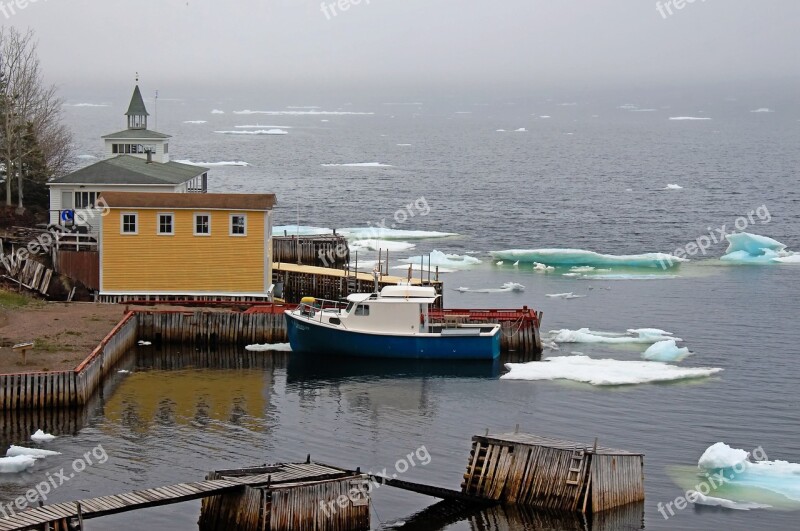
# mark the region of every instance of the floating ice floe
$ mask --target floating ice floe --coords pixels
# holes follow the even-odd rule
[[[517,129],[513,132],[527,132],[527,129],[523,127]]]
[[[732,500],[721,498],[708,496],[696,491],[687,491],[687,499],[696,505],[713,506],[736,510],[747,510],[771,508],[773,506],[754,502],[737,502]]]
[[[752,113],[771,113],[775,112],[771,109],[769,108],[759,108],[757,109],[749,111]]]
[[[670,117],[669,120],[674,121],[708,121],[712,119],[708,117],[703,117],[683,116],[680,116],[676,117]]]
[[[610,269],[603,269],[599,270],[592,266],[576,266],[570,268],[570,271],[576,273],[586,273],[600,271],[610,271]]]
[[[410,239],[424,239],[441,238],[453,236],[457,236],[457,233],[442,232],[434,231],[408,230],[374,226],[372,227],[341,228],[337,232],[349,238],[356,239],[399,239],[403,240]]]
[[[555,267],[540,263],[536,262],[534,262],[533,266],[533,270],[539,272],[550,272],[555,271]],[[517,263],[519,262],[518,260]]]
[[[275,344],[256,344],[248,345],[244,348],[248,351],[256,352],[273,351],[284,351],[288,352],[291,351],[291,347],[289,343],[279,343]]]
[[[225,114],[225,111],[217,109],[213,109],[211,112],[211,114]]]
[[[273,226],[273,236],[283,236],[287,233],[289,236],[296,235],[304,236],[321,235],[328,235],[333,234],[333,230],[329,228],[316,227],[312,226],[285,225],[281,226]]]
[[[672,333],[657,329],[652,328],[634,329],[630,329],[625,333],[594,331],[587,328],[583,328],[578,330],[571,330],[567,329],[555,330],[549,332],[551,339],[557,343],[593,343],[616,344],[653,344],[659,342],[673,339],[676,341],[682,341],[682,339],[672,337]]]
[[[744,232],[726,235],[729,245],[725,254],[719,259],[726,262],[737,264],[764,264],[787,263],[799,263],[798,255],[786,249],[786,245],[774,239],[767,237]]]
[[[60,452],[35,448],[28,448],[20,446],[11,445],[6,454],[7,457],[23,456],[26,455],[36,459],[40,458],[44,458],[52,456],[61,455]]]
[[[43,430],[39,429],[31,436],[31,440],[35,442],[48,442],[53,440],[57,437],[51,434],[45,433],[44,434]]]
[[[396,146],[401,147],[408,147],[412,146],[412,144],[406,143],[402,143],[400,144],[396,144]]]
[[[504,263],[504,261],[500,260],[502,261],[497,261],[496,264],[498,266],[502,266]]]
[[[507,282],[500,288],[491,288],[473,289],[466,287],[460,287],[455,290],[463,293],[499,293],[520,292],[524,292],[525,286],[521,284],[512,282]]]
[[[26,455],[19,455],[21,456],[7,457],[0,457],[0,474],[4,473],[7,474],[19,473],[29,469],[35,465],[36,460],[34,457]]]
[[[263,111],[242,110],[232,112],[238,115],[255,115],[259,114],[266,115],[295,115],[299,116],[314,115],[374,115],[374,112],[357,112],[335,111],[308,110],[302,111],[297,110],[291,111]]]
[[[682,348],[678,347],[674,339],[670,339],[655,343],[648,348],[642,355],[643,359],[648,361],[667,362],[678,362],[686,358],[691,354],[688,348]]]
[[[570,299],[583,298],[586,296],[584,295],[576,295],[572,292],[567,293],[551,294],[546,294],[546,297],[553,298],[566,299]]]
[[[181,160],[177,160],[174,162],[190,165],[204,167],[209,167],[236,166],[249,166],[250,164],[246,162],[242,161],[231,161],[209,162],[196,162],[186,159]]]
[[[586,383],[597,386],[608,386],[629,385],[708,377],[723,370],[718,368],[684,368],[668,364],[643,361],[622,361],[611,359],[593,359],[586,356],[550,357],[547,361],[518,364],[510,363],[505,365],[509,372],[500,379],[515,380],[556,380],[563,379]]]
[[[380,249],[395,252],[409,251],[417,246],[413,243],[391,240],[367,239],[363,240],[357,240],[350,242],[349,246],[351,251],[360,251],[369,250],[376,251]]]
[[[139,340],[138,343],[139,346],[150,346],[152,343],[149,341],[143,340]]]
[[[205,120],[190,120],[182,122],[185,124],[204,124],[208,122]]]
[[[294,126],[278,125],[270,125],[254,124],[249,125],[235,125],[234,127],[238,129],[290,129]]]
[[[375,168],[373,167],[381,168],[385,168],[394,167],[391,165],[378,162],[362,162],[360,163],[333,163],[321,164],[321,166],[326,167],[362,167]]]
[[[496,132],[506,132],[506,130],[504,129],[497,129]]]
[[[785,461],[751,460],[759,456],[751,455],[744,450],[733,448],[722,442],[718,442],[707,449],[700,458],[698,462],[698,468],[705,474],[717,474],[721,472],[728,480],[725,484],[726,492],[733,494],[741,493],[743,497],[752,496],[754,488],[763,491],[762,498],[772,497],[777,505],[789,501],[796,505],[800,500],[800,464]],[[745,499],[737,502],[745,502],[750,501]]]
[[[455,269],[468,269],[478,264],[482,263],[480,259],[471,256],[452,254],[446,254],[438,250],[434,250],[427,256],[415,256],[400,260],[399,262],[415,264],[430,264],[430,266],[438,266]]]
[[[679,190],[683,189],[683,187],[677,184],[667,184],[665,188],[663,189],[668,190]]]
[[[606,266],[629,267],[666,268],[676,267],[681,263],[689,260],[662,253],[650,253],[631,255],[616,255],[602,254],[587,250],[546,248],[529,250],[517,249],[489,252],[495,259],[508,260],[519,260],[523,262],[529,262],[545,264],[551,266]]]
[[[542,115],[540,116],[539,117],[539,118],[544,119],[549,119],[552,117],[548,115]]]
[[[289,133],[282,129],[270,129],[266,130],[245,130],[223,131],[224,130],[217,131],[213,132],[219,134],[234,135],[286,135]]]

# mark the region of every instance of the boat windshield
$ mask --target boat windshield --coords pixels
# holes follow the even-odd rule
[[[347,306],[345,311],[349,314],[352,310],[356,303],[354,302],[349,302]]]

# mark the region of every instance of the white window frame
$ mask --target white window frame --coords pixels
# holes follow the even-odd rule
[[[157,235],[162,235],[175,236],[175,216],[173,212],[158,212],[156,219],[156,231]],[[161,232],[161,216],[169,216],[171,220],[170,223],[171,228],[171,232]]]
[[[206,237],[211,236],[211,222],[212,224],[211,214],[206,212],[195,212],[193,215],[193,236],[199,236]],[[197,218],[201,216],[208,216],[208,233],[197,233]]]
[[[247,237],[247,226],[248,224],[247,219],[247,215],[244,213],[233,213],[229,215],[229,236],[236,237]],[[244,222],[244,233],[238,234],[233,232],[233,226],[234,228],[233,221],[234,217],[239,217],[243,218]]]
[[[138,220],[139,216],[138,212],[120,212],[120,235],[139,235],[139,225]],[[135,231],[131,232],[125,231],[125,216],[130,216],[128,215],[134,216]]]

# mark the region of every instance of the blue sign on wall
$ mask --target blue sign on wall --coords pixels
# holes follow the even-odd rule
[[[61,214],[61,220],[66,222],[75,220],[74,219],[74,210],[63,210]]]

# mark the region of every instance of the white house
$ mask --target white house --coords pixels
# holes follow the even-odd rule
[[[147,112],[138,84],[135,88],[127,113],[127,129],[103,137],[105,144],[105,159],[49,182],[50,192],[50,223],[66,225],[76,224],[86,226],[89,232],[96,232],[96,227],[89,220],[94,216],[82,216],[80,211],[93,208],[100,193],[106,191],[200,193],[207,193],[208,168],[169,161],[169,135],[147,129]]]

